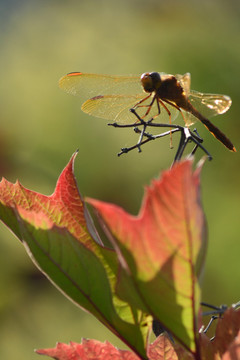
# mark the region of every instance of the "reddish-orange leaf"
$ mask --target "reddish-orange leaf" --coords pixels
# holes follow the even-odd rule
[[[38,354],[51,356],[55,359],[60,360],[141,360],[137,355],[130,351],[118,349],[108,342],[107,341],[103,343],[99,341],[95,340],[89,340],[83,339],[81,344],[71,342],[68,344],[61,343],[57,343],[56,347],[51,349],[40,349],[36,351]],[[160,335],[148,348],[148,360],[191,360],[194,358],[179,358],[176,353],[173,345],[169,339],[167,335]],[[184,349],[182,349],[182,353],[184,354]]]
[[[94,340],[89,340],[83,339],[81,344],[70,342],[70,344],[58,343],[55,348],[51,349],[42,349],[35,351],[39,354],[51,356],[55,359],[60,360],[140,360],[140,358],[131,351],[124,350],[120,350],[116,348],[108,342],[101,343],[100,341]]]
[[[50,356],[58,360],[142,360],[137,355],[130,351],[118,349],[108,342],[101,343],[100,341],[83,339],[81,344],[70,342],[69,344],[57,343],[56,348],[46,349],[42,349],[36,350],[37,354]],[[148,347],[147,355],[149,360],[194,360],[193,355],[185,350],[184,348],[177,344],[173,344],[166,334],[162,334],[151,344]]]
[[[210,341],[209,337],[203,333],[200,334],[201,360],[240,360],[240,309],[236,310],[232,307],[227,310],[224,314],[223,317],[218,319],[214,340]]]
[[[235,353],[235,355],[240,353],[240,344],[239,340],[240,340],[239,334],[240,330],[240,310],[235,310],[234,308],[230,308],[224,313],[223,318],[218,319],[215,338],[213,342],[213,346],[215,354],[216,359],[220,358],[221,359],[223,355],[229,356],[231,348],[231,353]],[[240,359],[235,356],[231,358],[233,360]],[[231,357],[226,357],[227,360],[229,358]]]
[[[214,352],[213,348],[212,343],[210,340],[210,339],[205,333],[201,333],[200,336],[200,342],[201,356],[201,360],[214,360]]]
[[[232,342],[225,353],[223,355],[222,360],[239,360],[240,358],[240,332],[239,330],[238,334]]]
[[[149,347],[148,351],[148,355],[149,359],[154,360],[178,360],[178,356],[174,348],[172,343],[168,337],[167,335],[163,334],[159,336],[158,336],[156,340]]]
[[[118,206],[91,199],[87,200],[96,208],[112,235],[112,240],[116,250],[121,254],[120,258],[122,265],[132,279],[141,298],[150,313],[156,318],[168,329],[189,349],[194,353],[197,351],[198,326],[197,321],[200,299],[200,290],[198,282],[198,276],[201,271],[206,248],[206,236],[205,221],[200,202],[199,187],[199,171],[192,173],[192,161],[185,161],[175,165],[171,170],[163,173],[161,179],[152,181],[151,186],[147,188],[142,206],[138,216],[130,215]],[[119,295],[126,299],[128,294],[119,291]]]
[[[17,181],[14,185],[3,178],[0,184],[0,197],[1,203],[9,207],[20,209],[29,219],[29,221],[34,220],[42,224],[46,223],[46,229],[51,223],[59,227],[68,229],[71,233],[74,236],[91,248],[92,240],[91,238],[89,242],[89,234],[87,230],[87,223],[85,217],[85,207],[77,188],[75,179],[72,172],[74,160],[77,154],[76,152],[72,157],[71,160],[62,172],[54,192],[50,197],[27,189]],[[95,231],[94,237],[98,242],[102,242],[97,238],[97,234]]]

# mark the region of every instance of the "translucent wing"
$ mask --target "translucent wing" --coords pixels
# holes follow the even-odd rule
[[[129,123],[133,123],[136,121],[136,117],[129,111],[135,104],[146,96],[146,94],[141,94],[139,95],[102,95],[94,97],[84,102],[81,108],[84,112],[90,115],[120,123],[125,124]]]
[[[95,96],[104,95],[131,95],[135,94],[144,93],[141,85],[140,76],[126,76],[104,75],[95,74],[75,73],[71,73],[59,79],[59,84],[60,88],[73,95],[80,97],[84,101]]]
[[[216,115],[225,113],[230,107],[232,103],[232,101],[230,97],[225,95],[215,94],[211,94],[203,93],[192,90],[191,90],[189,95],[189,99],[192,105],[201,113],[205,116],[207,117],[211,117]]]
[[[184,91],[184,95],[187,97],[189,97],[190,93],[191,79],[191,74],[189,73],[187,73],[183,75],[177,74],[175,76],[179,82],[182,87]],[[182,112],[185,124],[189,126],[195,123],[196,119],[191,113],[187,112],[182,109]]]
[[[191,76],[190,73],[187,73],[183,75],[177,74],[175,76],[180,83],[180,84],[184,90],[185,96],[187,96],[188,97],[190,93],[191,80]]]
[[[110,75],[88,74],[79,72],[75,72],[62,77],[59,81],[59,87],[73,95],[80,97],[82,102],[85,102],[82,107],[83,111],[91,115],[123,123],[128,123],[132,121],[133,117],[129,110],[139,101],[147,95],[143,90],[141,83],[140,76],[122,76]],[[209,117],[223,113],[227,111],[231,105],[231,100],[228,96],[215,94],[206,94],[192,90],[190,90],[191,78],[189,72],[183,75],[177,74],[175,76],[180,83],[186,96],[194,107],[205,116]],[[169,115],[165,109],[161,107],[161,114],[153,120],[163,123],[169,123]],[[183,110],[182,111],[186,124],[190,125],[194,123],[197,119],[190,113]],[[170,105],[166,104],[171,113],[171,122],[175,119],[180,112]],[[155,103],[153,105],[148,118],[155,116],[159,112]],[[141,117],[145,114],[146,107],[138,107],[137,111]],[[162,81],[170,75],[164,73],[160,73]]]
[[[90,115],[110,120],[123,124],[134,123],[136,120],[136,118],[129,110],[146,97],[146,93],[141,94],[131,95],[107,95],[97,96],[90,99],[85,102],[82,106],[82,110]],[[161,113],[154,120],[154,122],[159,122],[169,124],[169,116],[167,112],[164,108],[160,106]],[[149,105],[151,101],[151,98],[140,104],[144,106],[137,107],[136,110],[139,116],[142,117],[146,114],[147,108],[145,105]],[[146,120],[150,119],[158,114],[158,109],[156,101],[155,101],[152,106],[148,116],[143,118]],[[177,109],[167,104],[165,104],[171,113],[171,122],[175,119],[179,113]]]
[[[231,99],[229,96],[217,94],[212,94],[197,92],[199,91],[190,90],[191,80],[190,73],[187,73],[183,75],[174,75],[178,80],[183,88],[186,95],[193,106],[203,115],[208,118],[216,115],[225,113],[230,107],[232,103]],[[182,110],[185,120],[188,125],[195,123],[196,119],[191,113]]]

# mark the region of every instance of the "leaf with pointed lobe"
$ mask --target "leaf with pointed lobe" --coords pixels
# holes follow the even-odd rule
[[[103,343],[99,341],[95,340],[82,339],[81,345],[72,341],[68,344],[61,343],[57,343],[55,348],[46,349],[42,349],[36,350],[37,354],[50,356],[58,360],[141,360],[137,355],[130,351],[118,349],[111,344],[107,341]],[[161,335],[151,344],[148,347],[147,356],[148,354],[148,360],[190,360],[190,358],[179,358],[174,348],[174,346],[166,335]],[[184,348],[183,353],[184,355]]]
[[[97,211],[105,225],[112,234],[112,241],[121,261],[122,267],[126,271],[125,278],[130,277],[135,285],[135,290],[150,314],[159,321],[183,344],[193,353],[197,352],[198,340],[198,318],[200,299],[199,277],[203,267],[206,249],[206,235],[205,220],[200,201],[199,182],[199,169],[192,173],[192,161],[184,161],[177,164],[170,170],[163,173],[161,178],[153,181],[151,185],[146,190],[144,200],[138,216],[132,216],[116,205],[106,203],[92,199],[87,200]],[[119,295],[126,301],[131,301],[131,293],[118,291]]]
[[[58,343],[55,348],[49,349],[40,349],[36,351],[38,354],[50,356],[57,360],[142,360],[136,355],[130,351],[124,350],[120,350],[116,348],[111,344],[107,341],[103,343],[99,341],[95,340],[91,340],[83,339],[81,344],[70,342],[70,344]]]
[[[13,184],[3,179],[0,184],[0,218],[15,234],[23,243],[31,258],[41,271],[69,298],[78,305],[95,316],[115,334],[145,359],[148,335],[151,324],[151,317],[119,298],[115,291],[119,269],[118,257],[114,251],[104,247],[95,229],[84,202],[79,193],[73,172],[73,166],[76,155],[75,153],[59,177],[54,193],[49,197],[24,188],[19,182]]]

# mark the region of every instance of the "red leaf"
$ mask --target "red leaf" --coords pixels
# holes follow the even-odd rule
[[[156,318],[168,329],[188,348],[194,353],[196,349],[198,332],[197,320],[200,300],[200,289],[198,283],[198,276],[201,271],[206,248],[206,238],[205,221],[199,199],[199,171],[193,174],[191,170],[191,160],[176,164],[170,171],[165,172],[160,180],[154,180],[151,186],[147,188],[144,201],[138,216],[129,215],[120,207],[92,199],[87,199],[98,211],[106,226],[112,234],[113,244],[117,252],[121,254],[120,258],[123,268],[127,269],[128,275],[132,278],[139,295],[150,313]],[[125,300],[129,293],[119,293]]]
[[[108,342],[101,343],[100,341],[94,340],[89,340],[83,339],[81,344],[70,342],[70,344],[58,343],[55,348],[51,349],[41,349],[36,351],[38,354],[50,356],[58,360],[141,360],[137,355],[130,351],[117,349],[113,345]],[[161,335],[149,346],[148,353],[148,360],[178,360],[178,357],[171,342],[167,336]],[[188,358],[191,360],[194,358]]]
[[[42,349],[35,351],[39,354],[51,356],[55,359],[60,360],[140,360],[140,358],[136,355],[130,351],[119,350],[112,345],[108,342],[102,343],[96,340],[89,340],[83,339],[81,344],[70,342],[70,344],[58,343],[55,348],[51,349]]]
[[[167,335],[161,334],[163,335],[158,336],[156,340],[149,347],[148,351],[148,355],[149,359],[154,360],[178,360],[178,356],[174,348],[172,343],[169,339]]]
[[[223,318],[218,319],[216,330],[215,338],[213,342],[213,347],[215,354],[216,359],[222,358],[235,360],[236,359],[240,359],[240,355],[239,357],[236,356],[240,354],[240,310],[235,310],[234,308],[230,308],[224,313]],[[229,357],[231,354],[236,354],[232,356],[234,357]]]
[[[201,360],[240,360],[240,310],[235,310],[234,308],[230,308],[224,313],[223,317],[218,319],[214,341],[210,341],[206,334],[202,333],[200,334],[201,352]]]
[[[201,333],[200,335],[200,339],[201,355],[201,360],[214,360],[214,353],[212,341],[211,342],[209,338],[205,333]]]
[[[96,340],[89,340],[83,339],[81,344],[70,342],[70,344],[58,343],[55,348],[49,349],[42,349],[36,350],[37,354],[50,356],[58,360],[142,360],[137,355],[130,351],[117,349],[107,341],[103,343]],[[193,355],[180,346],[172,343],[167,335],[162,334],[151,344],[149,345],[147,354],[148,356],[148,360],[194,360]]]
[[[59,178],[54,192],[50,197],[24,188],[18,181],[14,185],[3,178],[0,184],[0,191],[1,203],[9,207],[16,208],[28,218],[29,222],[33,223],[37,226],[44,225],[46,229],[55,225],[62,228],[66,228],[75,237],[91,247],[92,241],[89,241],[89,234],[87,230],[87,225],[85,217],[85,206],[78,191],[73,173],[73,164],[77,153],[75,153],[68,164],[62,172]],[[100,241],[96,232],[92,235]]]
[[[222,360],[239,360],[240,358],[240,332],[239,330],[237,337],[235,337],[235,338],[228,348],[228,349],[223,355]]]

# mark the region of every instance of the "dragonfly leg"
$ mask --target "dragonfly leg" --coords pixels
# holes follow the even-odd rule
[[[150,103],[151,104],[148,104],[140,105],[144,102],[150,97],[153,95],[151,94],[149,94],[149,95],[140,101],[136,104],[134,106],[130,111],[134,113],[136,116],[136,111],[135,111],[137,108],[144,107],[148,109],[146,111],[142,118],[145,118],[149,113],[152,107],[154,102],[157,101],[157,103],[158,103],[156,95],[155,94]],[[154,117],[158,116],[160,113],[160,109],[158,104],[158,112]]]

